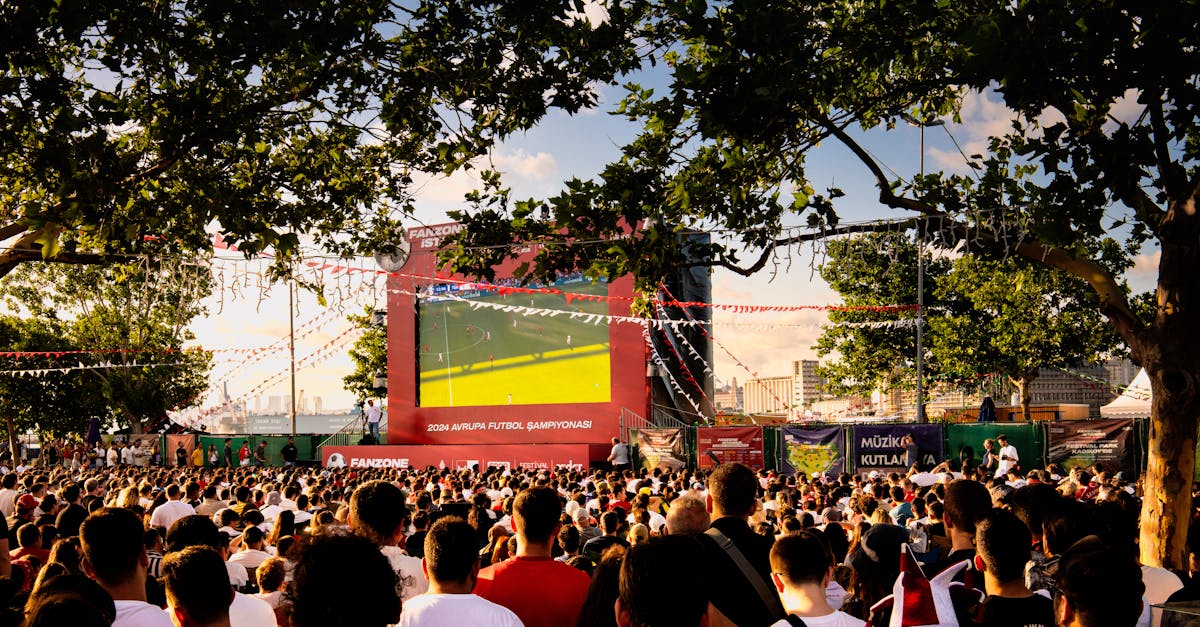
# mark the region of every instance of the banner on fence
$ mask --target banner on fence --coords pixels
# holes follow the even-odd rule
[[[764,468],[763,442],[764,444],[763,427],[703,427],[697,429],[697,459],[699,468],[711,468],[718,463],[738,462],[757,470]]]
[[[967,466],[974,467],[982,462],[985,449],[984,440],[993,439],[1002,434],[1006,436],[1009,443],[1017,449],[1021,467],[1027,469],[1044,467],[1043,452],[1042,423],[1021,423],[999,422],[1000,423],[952,424],[946,427],[947,454],[949,458],[962,460]]]
[[[833,476],[840,474],[845,469],[844,446],[844,431],[843,427],[807,428],[786,426],[781,429],[783,441],[783,460],[782,471],[787,474],[803,473],[807,476],[824,473]]]
[[[687,466],[687,457],[684,430],[680,428],[646,428],[637,430],[637,450],[643,467],[649,469],[662,468],[674,472]]]
[[[918,448],[920,461],[924,466],[932,468],[944,458],[942,426],[938,424],[885,424],[883,425],[854,425],[853,430],[853,451],[855,472],[861,473],[873,471],[886,472],[902,472],[906,470],[904,466],[905,449],[902,441],[905,435],[912,435]]]
[[[1135,422],[1130,419],[1111,419],[1113,420],[1068,421],[1047,424],[1047,436],[1049,451],[1047,462],[1060,464],[1067,468],[1088,466],[1094,463],[1100,463],[1107,469],[1134,471],[1135,467],[1133,431]]]

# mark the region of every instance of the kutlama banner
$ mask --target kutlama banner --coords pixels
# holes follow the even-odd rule
[[[1113,419],[1108,420],[1052,422],[1047,424],[1047,436],[1049,451],[1047,462],[1061,464],[1066,468],[1083,467],[1099,463],[1107,470],[1134,470],[1133,419]]]
[[[675,472],[687,466],[687,458],[684,432],[683,428],[647,428],[637,430],[637,451],[640,458],[642,467],[650,470],[660,468]]]
[[[762,469],[764,465],[763,442],[763,427],[706,427],[697,429],[697,450],[698,464],[700,468],[711,468],[718,463],[738,462],[756,470]]]
[[[853,453],[856,473],[865,473],[873,471],[884,472],[903,472],[907,470],[904,465],[905,451],[903,443],[904,436],[911,434],[918,447],[920,462],[927,468],[932,468],[944,458],[942,428],[941,424],[887,424],[885,425],[854,425],[853,430]]]
[[[809,477],[820,474],[835,476],[843,472],[845,468],[844,443],[844,431],[843,427],[807,428],[786,426],[781,429],[783,441],[783,460],[782,469],[784,473],[793,475],[801,473]]]

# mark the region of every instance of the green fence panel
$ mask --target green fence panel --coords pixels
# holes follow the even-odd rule
[[[994,438],[998,435],[1005,434],[1011,444],[1017,448],[1022,469],[1026,470],[1044,467],[1045,451],[1045,432],[1041,423],[969,423],[967,424],[949,424],[946,428],[946,457],[952,459],[958,459],[961,449],[965,446],[970,446],[974,451],[974,458],[976,465],[981,461],[984,449],[983,443],[985,439]]]
[[[780,428],[776,426],[764,426],[763,431],[764,461],[764,470],[778,470],[782,446],[782,440]]]

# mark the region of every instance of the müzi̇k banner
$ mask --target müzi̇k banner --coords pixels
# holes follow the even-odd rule
[[[1046,462],[1062,464],[1066,468],[1089,466],[1094,463],[1101,463],[1106,470],[1134,470],[1133,431],[1134,420],[1130,419],[1055,422],[1047,424],[1047,436],[1049,452]]]
[[[874,470],[881,472],[903,472],[907,470],[904,465],[905,450],[903,443],[904,436],[911,434],[918,447],[920,461],[926,468],[931,468],[941,461],[944,457],[942,427],[938,424],[888,424],[886,425],[857,425],[853,427],[853,452],[855,472],[862,473]]]
[[[783,460],[782,471],[788,474],[804,473],[808,478],[820,473],[835,476],[845,470],[844,443],[844,429],[840,427],[812,428],[789,427],[781,428],[783,440]]]
[[[687,464],[687,458],[684,432],[683,428],[648,428],[637,430],[637,451],[640,458],[642,467],[651,470],[658,468],[674,471],[684,468]]]

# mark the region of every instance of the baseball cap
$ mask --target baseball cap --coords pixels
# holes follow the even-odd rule
[[[582,522],[590,519],[590,515],[586,508],[580,508],[574,512],[573,518],[577,522]]]
[[[35,509],[39,504],[38,500],[30,494],[23,494],[17,499],[16,504],[19,509]]]
[[[879,472],[874,470],[873,470],[868,473],[868,479],[870,480],[874,480],[879,477]]]

